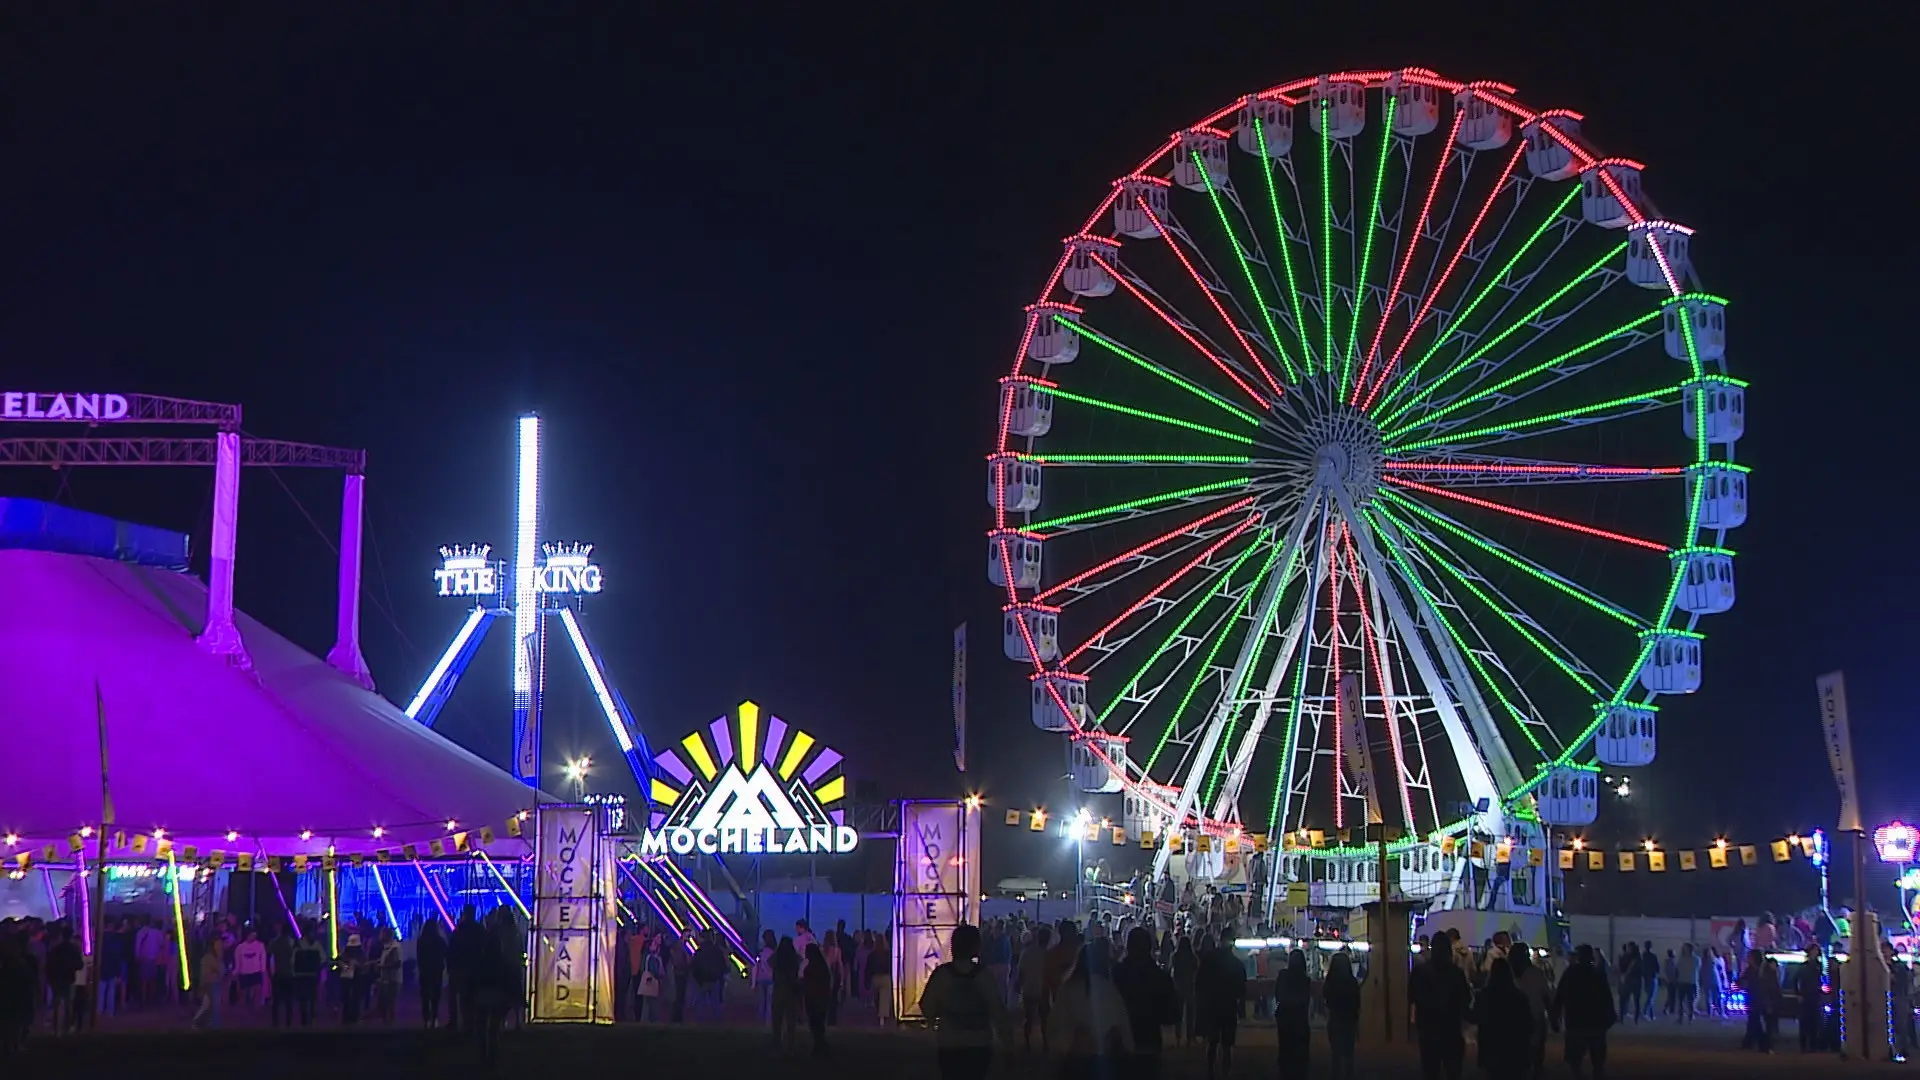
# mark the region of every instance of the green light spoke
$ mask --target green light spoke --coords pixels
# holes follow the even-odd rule
[[[1230,479],[1126,501],[1028,524],[1025,530],[1036,531],[1079,523],[1099,517],[1210,494],[1223,493],[1251,482],[1249,477],[1237,477]]]
[[[1274,220],[1292,304],[1291,310],[1293,323],[1300,342],[1304,374],[1309,377],[1313,374],[1313,354],[1307,342],[1305,320],[1291,254],[1291,242],[1280,207],[1274,180],[1272,159],[1268,155],[1264,138],[1264,123],[1255,122],[1254,129],[1262,163],[1266,187]]]
[[[1500,382],[1424,415],[1417,420],[1383,435],[1383,439],[1391,440],[1416,428],[1430,424],[1445,416],[1483,400],[1540,373],[1551,370],[1581,354],[1606,342],[1626,335],[1660,316],[1657,310],[1616,328]],[[1401,408],[1380,423],[1384,426],[1413,406],[1417,399],[1411,399]]]
[[[1230,709],[1224,734],[1220,743],[1218,763],[1210,772],[1201,807],[1212,802],[1222,775],[1231,765],[1232,743],[1238,720],[1245,706],[1238,704],[1257,668],[1283,604],[1284,596],[1277,598],[1268,624],[1254,629],[1257,634],[1252,655],[1237,686],[1232,687],[1228,699]],[[1292,552],[1280,579],[1282,591],[1298,565],[1299,548]]]
[[[1143,773],[1150,773],[1201,684],[1205,679],[1219,651],[1251,600],[1258,594],[1280,553],[1277,546],[1271,546],[1266,560],[1256,577],[1221,626],[1206,655],[1178,706],[1170,717],[1158,743],[1143,769]]]
[[[1421,549],[1431,564],[1443,569],[1538,650],[1545,657],[1590,695],[1598,699],[1604,695],[1552,647],[1479,587],[1462,571],[1445,558],[1415,530],[1408,528],[1401,521],[1403,534]]]
[[[1052,317],[1057,323],[1165,380],[1225,411],[1247,424],[1257,427],[1260,422],[1258,418],[1231,404],[1227,401],[1134,352],[1098,331],[1066,319],[1057,314]]]
[[[1354,311],[1344,355],[1346,365],[1350,367],[1356,344],[1358,325],[1365,307],[1366,278],[1368,273],[1381,200],[1384,173],[1392,144],[1393,122],[1398,98],[1392,94],[1387,94],[1380,149],[1373,186],[1372,205],[1365,224],[1366,234],[1360,266],[1355,282],[1355,294]],[[1340,397],[1347,393],[1344,375]],[[1388,314],[1382,311],[1382,321]]]
[[[1251,463],[1252,459],[1246,456],[1164,454],[1150,453],[1128,454],[1021,454],[1015,455],[1021,460],[1044,464],[1173,464],[1241,466]]]
[[[1596,718],[1547,765],[1541,767],[1534,777],[1505,797],[1509,799],[1517,799],[1533,791],[1547,779],[1551,769],[1570,765],[1607,719],[1606,709],[1596,710]],[[1642,648],[1628,670],[1628,678],[1622,680],[1620,687],[1607,703],[1608,708],[1624,703],[1634,684],[1633,679],[1652,651],[1653,644],[1650,639],[1643,641]]]
[[[1069,401],[1138,418],[1209,435],[1228,441],[1251,445],[1256,441],[1251,437],[1206,425],[1078,394],[1056,387],[1047,387],[1047,393],[1058,400]]]
[[[1627,396],[1572,409],[1563,410],[1514,422],[1475,429],[1417,442],[1390,446],[1388,452],[1394,454],[1409,452],[1436,446],[1464,441],[1490,434],[1498,434],[1584,416],[1631,404],[1673,404],[1683,389],[1679,386],[1670,386],[1662,389]]]
[[[1333,232],[1333,207],[1331,187],[1331,137],[1329,133],[1329,106],[1323,101],[1321,107],[1321,163],[1323,195],[1323,287],[1325,352],[1322,357],[1330,375],[1334,364],[1334,325],[1333,268],[1334,262],[1332,236]],[[1341,378],[1344,385],[1345,372]]]
[[[1562,213],[1580,194],[1580,184],[1574,184],[1559,204],[1548,215],[1515,253],[1448,325],[1446,329],[1420,358],[1406,370],[1390,392],[1381,399],[1382,408],[1405,389],[1424,366],[1444,345],[1454,337],[1466,320],[1506,277],[1538,240],[1560,217]]]
[[[1295,647],[1299,664],[1295,680],[1286,733],[1282,746],[1284,762],[1270,807],[1268,829],[1270,837],[1285,827],[1278,820],[1281,800],[1285,794],[1290,792],[1297,756],[1296,740],[1301,716],[1305,683],[1309,664],[1307,642],[1303,640]]]
[[[1461,654],[1479,675],[1483,686],[1488,689],[1505,709],[1522,734],[1543,758],[1552,756],[1531,732],[1525,713],[1509,700],[1462,635],[1443,614],[1441,605],[1408,562],[1397,544],[1373,522],[1374,534],[1385,541],[1389,555],[1399,567],[1403,575],[1427,602],[1427,608],[1435,617]],[[1362,514],[1371,520],[1376,510],[1363,510]],[[1383,507],[1376,507],[1381,516],[1392,517]]]
[[[1391,490],[1382,493],[1397,504],[1418,514],[1475,547],[1524,572],[1570,597],[1639,631],[1651,627],[1649,622],[1538,567],[1507,550],[1482,538],[1477,534],[1418,502]]]
[[[1175,642],[1199,615],[1227,586],[1240,567],[1260,546],[1262,541],[1270,539],[1271,530],[1263,529],[1256,535],[1255,542],[1242,551],[1157,647],[1152,654],[1127,681],[1122,689],[1099,714],[1097,723],[1103,726],[1110,715],[1127,696],[1136,691],[1150,669],[1172,648]]]
[[[1220,195],[1211,182],[1209,171],[1197,151],[1192,155],[1195,165],[1215,208],[1222,227],[1228,238],[1269,332],[1269,340],[1281,360],[1290,383],[1298,381],[1293,364],[1281,342],[1281,338],[1238,237],[1230,222]]]
[[[1624,252],[1627,244],[1623,241],[1501,332],[1483,344],[1420,392],[1412,396],[1381,423],[1390,423],[1422,400],[1429,398],[1437,389],[1484,356],[1508,337],[1528,326],[1534,318],[1573,289],[1585,282]]]

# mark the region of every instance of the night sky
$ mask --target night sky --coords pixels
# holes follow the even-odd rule
[[[1647,189],[1668,215],[1699,228],[1692,258],[1710,289],[1730,297],[1730,369],[1753,383],[1740,459],[1754,467],[1752,518],[1738,534],[1740,605],[1710,621],[1703,692],[1664,704],[1659,761],[1636,777],[1634,816],[1610,810],[1597,833],[1757,841],[1831,820],[1836,801],[1818,734],[1813,677],[1845,667],[1870,818],[1920,814],[1909,768],[1914,572],[1904,549],[1913,249],[1911,77],[1888,62],[1885,27],[1724,19],[1678,6],[1446,7],[1370,22],[1157,5],[1018,15],[898,6],[856,23],[723,6],[656,22],[638,5],[417,5],[286,5],[238,16],[232,5],[11,5],[0,18],[0,373],[5,388],[133,391],[244,404],[249,434],[369,451],[365,650],[383,692],[405,703],[460,620],[459,604],[432,596],[438,544],[479,540],[510,548],[513,416],[532,408],[548,419],[548,535],[594,542],[610,584],[588,609],[589,629],[648,736],[669,741],[748,697],[837,746],[888,795],[943,795],[976,786],[1004,804],[1059,797],[1059,746],[1027,723],[1024,670],[998,656],[997,596],[982,576],[982,460],[993,438],[995,387],[1063,237],[1163,135],[1249,90],[1320,71],[1412,64],[1515,84],[1528,104],[1582,111],[1597,146],[1648,162]],[[242,489],[239,603],[318,653],[331,644],[337,476],[251,470]],[[12,473],[0,488],[206,535],[210,474],[193,471]],[[503,761],[509,737],[506,646],[493,641],[440,724],[456,740]],[[549,755],[616,756],[581,682],[562,669],[551,680]],[[949,633],[965,619],[975,624],[973,779],[953,776],[948,703]],[[1794,899],[1802,879],[1771,869],[1746,879]]]

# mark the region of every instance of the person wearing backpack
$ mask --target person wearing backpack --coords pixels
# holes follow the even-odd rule
[[[986,968],[980,962],[982,940],[979,928],[964,923],[955,929],[950,940],[954,959],[935,968],[921,996],[921,1012],[936,1028],[936,1059],[942,1080],[979,1080],[987,1075],[992,1063],[992,1053],[996,1036],[1005,1046],[1012,1043],[1011,1026],[1003,1000]]]

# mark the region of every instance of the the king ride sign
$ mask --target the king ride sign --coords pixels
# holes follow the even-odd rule
[[[839,823],[781,789],[771,768],[763,762],[755,762],[751,774],[743,771],[738,763],[729,763],[718,773],[711,791],[688,790],[662,828],[646,831],[641,840],[641,854],[838,854],[853,851],[860,841],[857,829]]]

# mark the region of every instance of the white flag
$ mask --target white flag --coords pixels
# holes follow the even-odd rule
[[[966,769],[966,727],[967,625],[963,623],[954,629],[952,672],[952,706],[955,738],[954,757],[957,770],[964,773]]]
[[[1816,681],[1820,702],[1822,725],[1830,763],[1840,795],[1841,805],[1836,827],[1839,831],[1860,832],[1863,828],[1858,802],[1857,782],[1853,759],[1843,672],[1836,671],[1819,677]]]
[[[1348,770],[1366,798],[1368,824],[1382,824],[1383,817],[1367,741],[1363,700],[1358,674],[1349,673],[1342,676],[1339,686],[1340,736]]]

